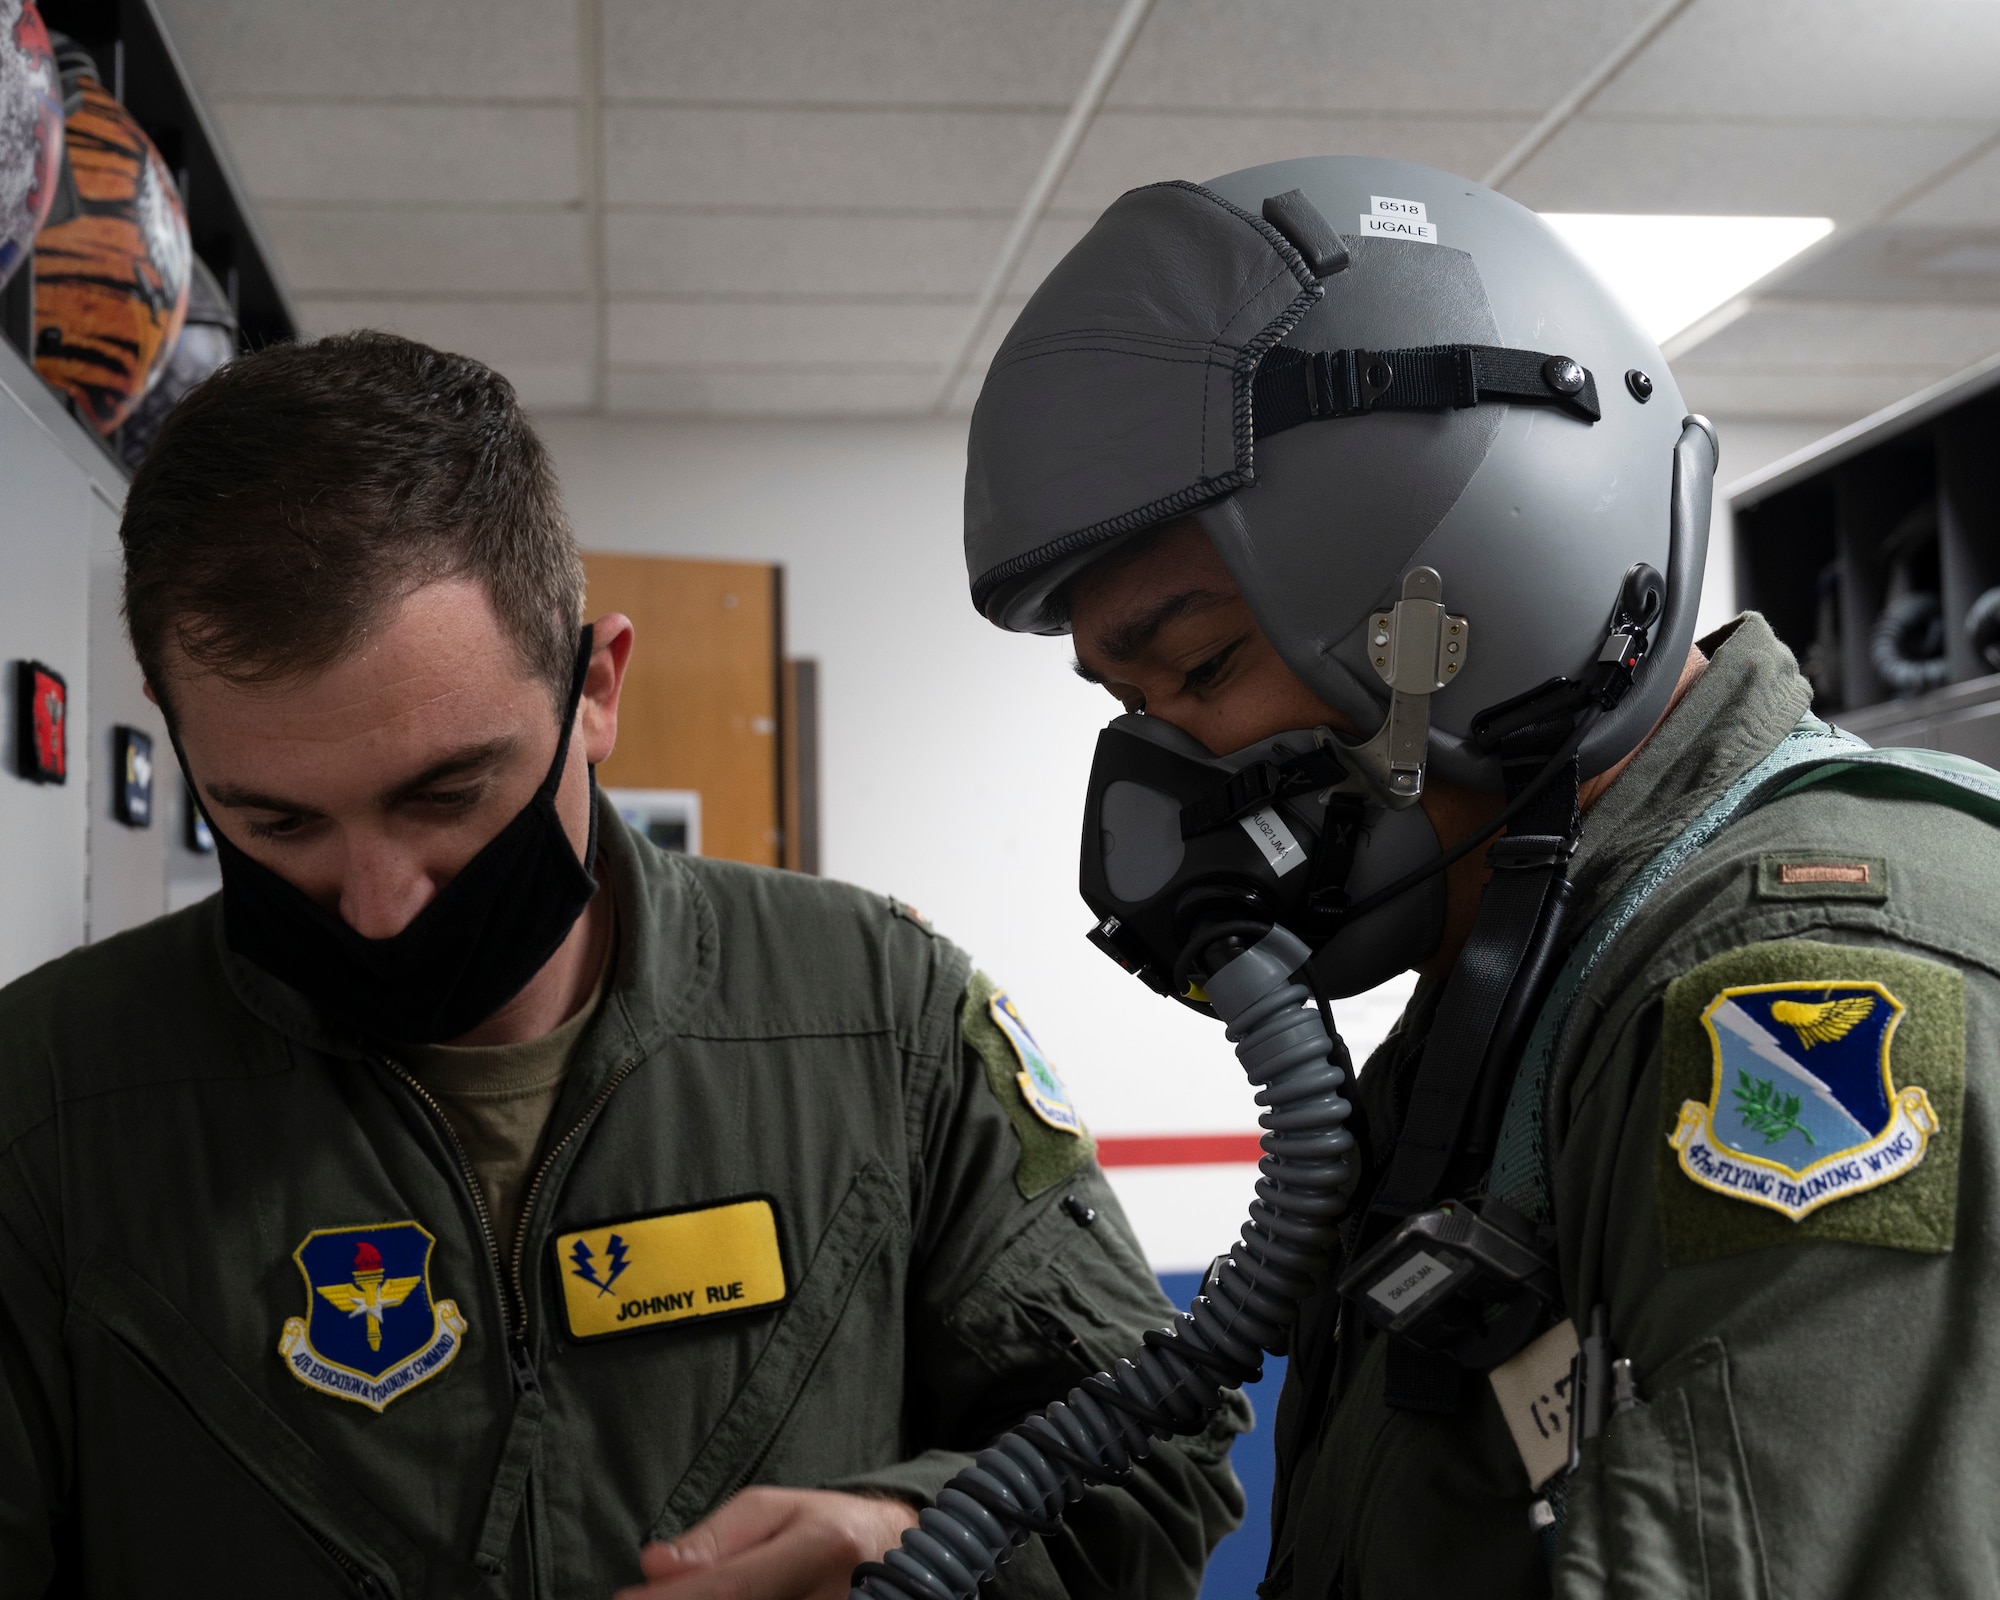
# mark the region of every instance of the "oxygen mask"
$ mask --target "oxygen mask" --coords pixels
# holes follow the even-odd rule
[[[1162,719],[1130,713],[1112,720],[1099,737],[1088,789],[1081,861],[1081,894],[1098,918],[1091,941],[1155,990],[1206,1010],[1205,979],[1232,951],[1253,944],[1274,926],[1286,927],[1314,952],[1307,976],[1330,999],[1358,993],[1425,959],[1440,943],[1445,903],[1444,878],[1435,872],[1356,917],[1352,910],[1437,859],[1441,846],[1420,807],[1387,803],[1370,794],[1336,735],[1326,727],[1282,733],[1220,757]]]

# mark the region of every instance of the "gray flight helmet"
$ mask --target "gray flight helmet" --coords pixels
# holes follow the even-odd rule
[[[1067,632],[1060,591],[1073,576],[1144,530],[1190,515],[1213,540],[1265,632],[1296,675],[1367,737],[1386,722],[1390,690],[1371,658],[1371,631],[1422,568],[1441,574],[1443,609],[1470,624],[1464,668],[1430,699],[1428,761],[1442,778],[1497,789],[1499,767],[1469,740],[1475,716],[1558,677],[1584,678],[1598,654],[1629,569],[1644,562],[1666,577],[1665,601],[1631,692],[1592,726],[1580,752],[1585,777],[1606,769],[1636,746],[1663,713],[1692,640],[1705,559],[1716,440],[1707,422],[1689,416],[1658,347],[1541,217],[1467,179],[1411,163],[1358,156],[1273,162],[1207,182],[1155,184],[1121,196],[1044,281],[997,352],[971,419],[966,490],[966,551],[974,603],[992,622],[1015,631]],[[1311,420],[1278,420],[1277,368],[1289,362],[1356,386]],[[1423,381],[1366,398],[1384,354]],[[1468,374],[1452,394],[1436,390],[1452,359]],[[1290,352],[1331,352],[1316,367]]]

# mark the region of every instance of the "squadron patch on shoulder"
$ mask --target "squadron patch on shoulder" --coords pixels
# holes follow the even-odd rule
[[[1724,988],[1701,1013],[1713,1046],[1714,1082],[1706,1102],[1685,1101],[1672,1140],[1684,1172],[1699,1185],[1768,1208],[1796,1220],[1830,1202],[1894,1180],[1920,1163],[1939,1122],[1923,1086],[1897,1087],[1890,1068],[1890,1045],[1905,1004],[1879,982],[1849,982],[1764,984]]]
[[[1668,1123],[1659,1198],[1669,1259],[1674,1264],[1809,1234],[1925,1250],[1949,1250],[1955,1209],[1958,1121],[1964,1083],[1964,980],[1951,968],[1886,950],[1781,940],[1728,952],[1670,985],[1666,995],[1662,1111]]]
[[[1063,1082],[1033,1038],[1009,997],[1003,992],[996,992],[989,1001],[989,1015],[1008,1041],[1021,1067],[1015,1078],[1022,1097],[1032,1112],[1047,1125],[1069,1135],[1081,1135],[1082,1124]]]
[[[285,1321],[278,1348],[295,1378],[307,1386],[377,1411],[446,1368],[461,1350],[467,1323],[452,1300],[433,1300],[428,1268],[435,1237],[413,1220],[378,1225],[314,1230],[293,1255],[305,1283],[308,1314]]]
[[[1033,1037],[1008,996],[983,973],[972,973],[959,1014],[962,1042],[980,1059],[988,1085],[1012,1124],[1022,1148],[1015,1180],[1024,1197],[1032,1198],[1081,1169],[1093,1156],[1096,1148],[1062,1080]]]

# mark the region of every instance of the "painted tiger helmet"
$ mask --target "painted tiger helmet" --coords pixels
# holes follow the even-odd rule
[[[185,325],[156,382],[124,423],[118,442],[123,459],[136,472],[168,416],[188,392],[237,355],[238,319],[224,291],[198,255],[192,261],[192,276]]]
[[[66,119],[64,162],[74,190],[74,211],[63,205],[35,239],[35,366],[45,380],[74,399],[79,414],[101,434],[110,434],[126,419],[156,380],[180,336],[188,304],[192,252],[188,223],[175,184],[157,150],[128,111],[101,85],[89,55],[60,38],[57,52],[66,100],[77,97]]]
[[[47,32],[33,0],[0,0],[0,285],[4,285],[28,258],[34,237],[47,218],[56,191],[63,146],[63,118],[57,67]]]

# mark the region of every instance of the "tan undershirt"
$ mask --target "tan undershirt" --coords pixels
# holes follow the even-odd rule
[[[615,961],[615,951],[606,961],[591,996],[573,1016],[547,1035],[525,1042],[492,1046],[415,1045],[402,1047],[404,1065],[439,1102],[475,1170],[503,1253],[512,1247],[530,1168],[579,1041],[601,1005]]]

